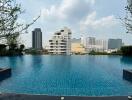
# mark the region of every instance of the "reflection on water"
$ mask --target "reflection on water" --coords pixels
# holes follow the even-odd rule
[[[0,57],[0,62],[1,66],[10,66],[13,70],[12,74],[13,73],[12,77],[0,83],[0,91],[3,92],[27,93],[35,94],[39,94],[60,95],[73,95],[90,96],[94,96],[115,95],[128,95],[132,94],[132,84],[131,84],[127,82],[122,79],[122,69],[126,68],[126,64],[127,64],[127,68],[132,68],[132,58],[126,58],[119,56],[101,56],[79,55],[73,55],[69,56],[53,55],[55,56],[47,55],[41,55],[37,56],[27,55],[26,56],[16,57]]]
[[[54,66],[54,70],[62,71],[67,70],[69,70],[71,66],[71,56],[50,56],[49,59],[50,59],[53,66]]]
[[[123,58],[122,56],[120,60],[121,62],[121,63],[129,65],[132,65],[132,57],[123,56]]]
[[[33,56],[31,55],[30,57],[29,66],[33,68],[34,69],[41,69],[41,68],[43,64],[43,56],[37,56],[39,55]]]

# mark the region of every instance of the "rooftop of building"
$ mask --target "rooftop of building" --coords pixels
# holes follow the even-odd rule
[[[36,28],[32,31],[41,31],[41,28]]]

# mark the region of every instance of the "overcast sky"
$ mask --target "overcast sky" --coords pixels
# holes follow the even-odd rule
[[[132,34],[126,34],[126,32],[125,27],[120,23],[122,22],[118,19],[124,17],[126,13],[124,9],[125,9],[126,3],[127,0],[16,0],[21,3],[22,7],[25,11],[25,13],[19,18],[20,22],[27,23],[31,22],[33,18],[37,17],[40,13],[41,17],[33,26],[29,28],[29,33],[21,36],[21,42],[25,44],[26,46],[31,47],[32,39],[32,33],[31,33],[34,28],[41,28],[43,33],[43,46],[45,46],[46,45],[48,40],[50,39],[54,32],[65,26],[69,27],[72,31],[73,35],[71,36],[74,38],[79,38],[83,35],[88,36],[86,37],[93,36],[99,39],[118,38],[122,38],[126,45],[127,44],[132,44]]]

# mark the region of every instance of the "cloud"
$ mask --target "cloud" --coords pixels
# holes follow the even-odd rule
[[[90,28],[94,30],[107,29],[111,28],[119,24],[119,22],[117,20],[114,15],[110,15],[110,16],[103,17],[99,19],[95,18],[97,17],[97,13],[95,11],[93,12],[87,16],[86,17],[86,18],[81,21],[80,22],[80,26],[81,30],[87,30],[85,29]]]
[[[41,14],[43,19],[50,20],[54,20],[58,19],[59,20],[65,20],[70,22],[71,21],[78,21],[80,20],[85,16],[91,11],[91,6],[94,5],[95,1],[96,0],[61,0],[63,1],[59,4],[57,5],[53,5],[49,7],[51,8],[43,8],[41,12],[42,12]]]

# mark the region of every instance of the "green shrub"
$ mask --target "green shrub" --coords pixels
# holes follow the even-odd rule
[[[121,51],[123,55],[128,56],[132,56],[132,46],[123,46],[122,48],[121,46]]]

